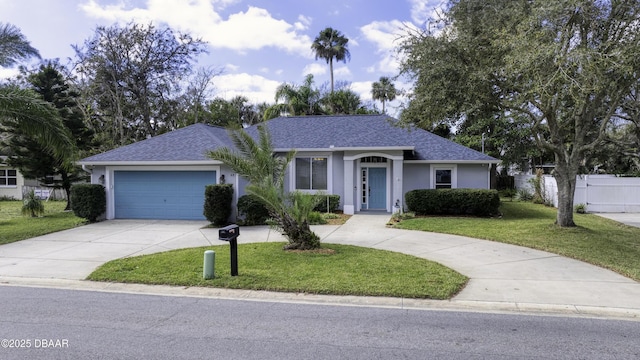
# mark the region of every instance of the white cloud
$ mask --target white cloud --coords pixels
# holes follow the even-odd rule
[[[340,67],[334,67],[334,75],[335,77],[348,78],[352,76],[352,74],[348,67],[344,66]]]
[[[397,73],[399,68],[399,63],[396,50],[401,41],[402,36],[408,31],[417,29],[414,25],[396,20],[386,22],[382,21],[375,21],[360,28],[365,39],[373,43],[377,48],[376,52],[380,57],[378,62],[374,65],[367,68],[367,72],[372,73],[376,72],[389,73]]]
[[[359,95],[362,101],[370,101],[372,100],[371,91],[372,85],[372,81],[365,81],[363,82],[352,82],[350,86],[350,89]]]
[[[446,0],[408,0],[411,5],[411,17],[414,23],[418,25],[422,25],[429,21],[437,19],[446,5]]]
[[[306,35],[299,33],[299,26],[304,27],[309,18],[299,17],[299,25],[291,24],[283,20],[275,19],[266,9],[251,6],[244,12],[240,12],[230,15],[227,19],[223,19],[218,12],[221,8],[234,2],[234,0],[211,1],[203,0],[192,0],[188,2],[181,0],[146,0],[146,8],[127,8],[123,2],[116,5],[100,5],[94,0],[90,0],[79,7],[87,14],[95,18],[126,22],[133,20],[144,22],[158,22],[165,23],[174,28],[191,33],[202,38],[215,48],[226,48],[242,52],[248,50],[256,50],[266,47],[278,48],[289,52],[311,57],[309,49],[312,40]]]
[[[259,75],[253,75],[245,73],[233,74],[217,76],[213,80],[216,91],[216,95],[228,100],[236,96],[241,95],[247,97],[251,103],[260,103],[262,102],[273,103],[276,89],[281,83],[277,81],[268,79]]]
[[[226,70],[230,70],[228,71],[234,72],[238,71],[240,67],[239,66],[234,64],[229,63],[224,66],[225,71]]]
[[[304,67],[303,72],[302,70],[302,75],[305,76],[308,74],[311,74],[315,76],[319,75],[323,75],[327,73],[328,73],[328,65],[316,63],[311,63]]]
[[[19,76],[19,71],[17,67],[15,68],[10,68],[0,67],[0,83],[4,80],[16,77],[18,74]]]
[[[298,21],[294,23],[295,28],[298,30],[307,30],[311,24],[312,22],[312,18],[303,15],[299,15],[298,17]]]

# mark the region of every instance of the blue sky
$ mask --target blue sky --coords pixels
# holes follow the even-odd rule
[[[398,38],[407,27],[420,27],[445,0],[325,0],[321,1],[291,0],[0,0],[0,22],[15,24],[45,59],[59,58],[63,64],[74,55],[71,45],[80,44],[93,35],[96,26],[133,21],[145,23],[166,24],[177,30],[190,33],[207,41],[209,54],[199,58],[198,66],[221,68],[224,72],[213,79],[214,95],[229,98],[239,94],[246,96],[252,102],[272,102],[276,87],[283,82],[300,84],[308,73],[314,74],[317,87],[329,82],[329,66],[322,59],[316,60],[309,46],[317,34],[328,25],[339,30],[349,38],[351,62],[335,64],[335,81],[344,81],[366,101],[370,100],[371,83],[383,76],[395,76],[397,72],[397,59],[394,50]],[[16,70],[0,68],[0,78],[11,76]],[[396,86],[402,89],[410,89],[405,79],[397,79]]]

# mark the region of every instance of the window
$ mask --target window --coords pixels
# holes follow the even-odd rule
[[[3,169],[1,170],[0,171],[0,186],[16,186],[17,184],[17,171],[12,169]]]
[[[303,158],[296,158],[295,167],[296,165],[296,189],[303,190],[327,190],[327,157],[305,157]]]
[[[452,170],[450,169],[436,169],[435,182],[435,188],[438,189],[448,188],[452,188]]]
[[[454,164],[441,165],[440,164],[436,165],[431,165],[431,188],[438,189],[457,188],[457,166]]]

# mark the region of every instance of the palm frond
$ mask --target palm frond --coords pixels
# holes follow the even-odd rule
[[[56,109],[49,103],[43,100],[34,92],[30,90],[13,87],[0,87],[0,124],[8,122],[12,122],[22,133],[28,136],[32,136],[46,148],[50,150],[57,158],[62,159],[73,160],[76,153],[74,145],[68,130],[63,124]]]

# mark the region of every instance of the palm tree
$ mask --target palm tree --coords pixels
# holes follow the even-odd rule
[[[308,74],[305,78],[304,83],[300,86],[293,84],[283,83],[277,87],[275,97],[276,103],[269,108],[265,114],[265,120],[280,116],[283,112],[292,116],[311,115],[319,115],[323,114],[320,104],[320,90],[313,88],[313,74]]]
[[[31,57],[35,57],[40,58],[39,52],[34,48],[30,44],[18,28],[13,25],[9,24],[0,23],[0,66],[7,67],[13,66],[20,60],[25,60]]]
[[[319,58],[325,59],[330,66],[331,84],[331,92],[334,92],[334,83],[333,60],[345,62],[350,59],[350,53],[347,46],[349,40],[341,34],[341,32],[330,27],[328,27],[321,31],[312,44],[311,48],[315,53],[316,60]]]
[[[49,149],[59,158],[72,159],[73,153],[73,143],[56,110],[51,104],[41,99],[39,95],[32,91],[11,86],[0,86],[0,124],[10,122],[24,134],[36,137],[41,144]],[[11,66],[22,60],[32,57],[39,57],[38,51],[32,47],[18,28],[12,25],[0,23],[0,66]]]
[[[284,249],[310,250],[320,247],[320,238],[310,229],[308,218],[309,214],[316,205],[315,198],[299,192],[286,193],[284,184],[288,166],[295,156],[295,151],[291,151],[282,156],[275,156],[270,135],[265,125],[261,124],[257,126],[258,132],[258,141],[254,140],[244,129],[230,130],[229,134],[237,150],[233,150],[227,147],[217,149],[209,152],[208,157],[220,161],[231,168],[237,174],[249,180],[250,184],[246,187],[247,193],[254,195],[265,205],[274,221],[288,239],[290,243]]]
[[[394,85],[388,77],[380,77],[379,81],[372,84],[372,98],[375,100],[380,100],[382,103],[382,112],[385,113],[385,102],[394,100],[397,94],[397,91]]]

